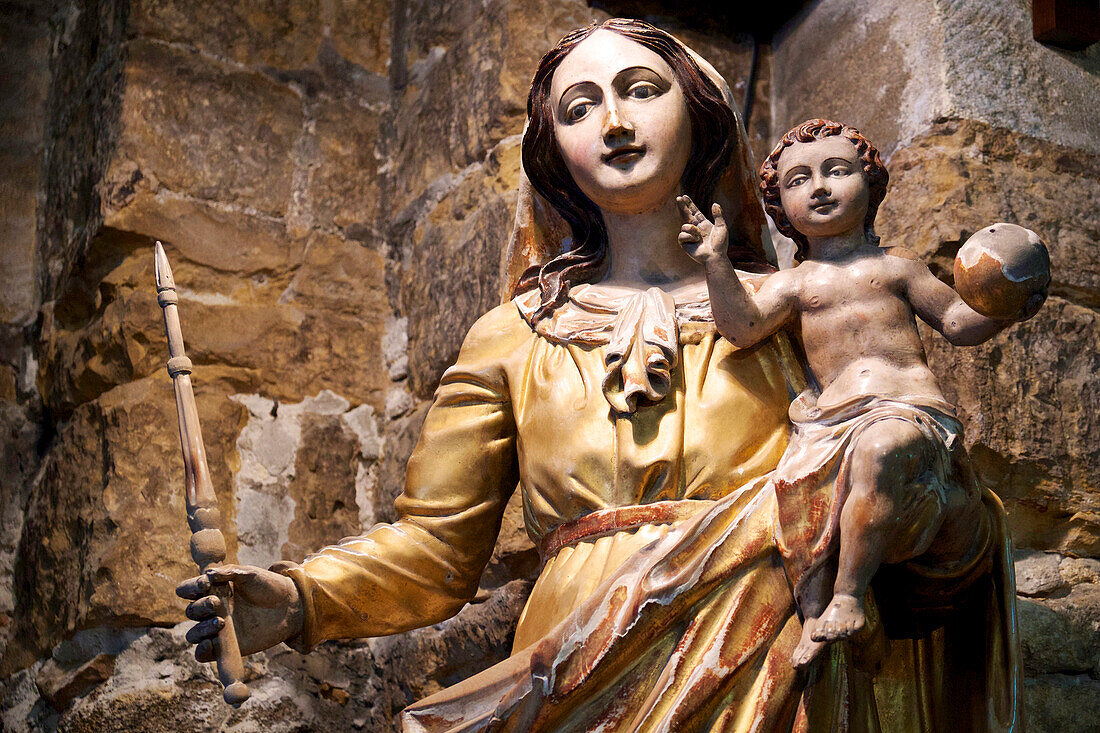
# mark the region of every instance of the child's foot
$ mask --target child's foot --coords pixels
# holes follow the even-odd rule
[[[862,600],[851,595],[835,594],[830,603],[815,625],[811,633],[812,640],[818,642],[830,642],[850,638],[858,632],[865,626],[866,620],[863,608]]]
[[[818,620],[817,619],[807,618],[804,623],[801,638],[792,655],[792,664],[797,670],[807,667],[817,656],[826,645],[821,642],[814,641],[811,637]]]

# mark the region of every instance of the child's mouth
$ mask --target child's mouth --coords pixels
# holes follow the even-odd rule
[[[810,207],[812,210],[820,214],[825,214],[829,213],[837,207],[837,203],[834,201],[826,201],[814,204]]]

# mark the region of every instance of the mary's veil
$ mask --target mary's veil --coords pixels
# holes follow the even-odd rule
[[[760,197],[755,167],[742,118],[727,82],[710,63],[677,39],[693,58],[704,73],[718,88],[736,118],[734,146],[730,164],[720,180],[715,192],[715,199],[722,207],[730,232],[730,257],[738,267],[759,270],[762,266],[775,265],[776,259]],[[571,239],[570,229],[558,213],[532,186],[522,166],[514,227],[500,264],[501,302],[510,300],[522,275],[530,266],[544,263],[565,252]],[[701,202],[701,208],[710,209]]]

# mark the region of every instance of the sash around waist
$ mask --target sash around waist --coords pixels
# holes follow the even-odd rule
[[[686,499],[655,502],[648,504],[600,509],[559,525],[543,536],[539,544],[540,556],[544,564],[563,548],[646,525],[672,524],[686,519],[714,504],[714,500],[698,500]]]

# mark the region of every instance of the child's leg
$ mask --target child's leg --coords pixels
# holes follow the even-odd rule
[[[836,573],[830,572],[830,567],[820,566],[811,572],[805,583],[800,602],[803,617],[803,628],[800,640],[792,655],[792,663],[795,668],[802,668],[808,666],[824,647],[826,643],[813,640],[812,636],[819,618],[824,611],[832,595],[832,588]]]
[[[814,641],[833,641],[850,637],[860,630],[866,622],[863,607],[863,600],[871,580],[885,557],[897,554],[891,543],[905,534],[898,525],[902,508],[906,505],[909,492],[919,490],[915,480],[933,466],[935,448],[917,427],[902,419],[890,419],[874,423],[861,434],[854,446],[850,468],[850,492],[841,513],[839,567],[832,600],[812,631]]]

